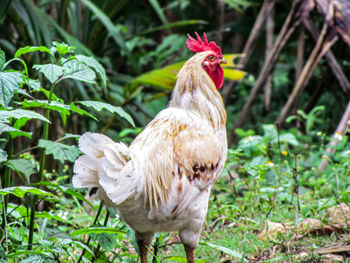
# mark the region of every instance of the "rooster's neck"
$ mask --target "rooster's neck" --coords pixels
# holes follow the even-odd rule
[[[213,81],[208,74],[203,68],[201,62],[206,55],[206,52],[201,52],[194,56],[188,61],[185,64],[179,72],[178,77],[169,106],[172,107],[176,107],[195,112],[205,118],[216,130],[226,126],[226,113],[222,98]]]

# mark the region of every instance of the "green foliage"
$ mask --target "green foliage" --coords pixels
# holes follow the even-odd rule
[[[80,154],[80,150],[75,146],[68,145],[56,142],[51,142],[53,141],[47,140],[42,139],[38,141],[38,146],[46,149],[46,154],[52,154],[54,158],[62,163],[66,161],[74,162],[78,157]]]
[[[16,58],[24,54],[26,54],[32,52],[38,51],[43,52],[47,52],[48,54],[52,54],[50,50],[50,49],[46,48],[48,47],[42,46],[28,46],[21,48],[17,50],[14,56]]]
[[[67,133],[56,140],[52,140],[49,131],[58,127],[56,115],[60,115],[63,125],[71,121],[72,115],[86,115],[98,120],[95,116],[80,108],[80,105],[100,111],[105,110],[122,117],[134,126],[133,118],[122,109],[105,102],[93,101],[84,101],[65,103],[64,99],[58,97],[54,92],[67,80],[88,85],[97,85],[96,76],[100,77],[102,86],[106,86],[106,74],[102,66],[92,57],[74,54],[75,48],[64,43],[54,42],[50,48],[43,46],[27,46],[18,50],[15,54],[15,58],[6,62],[4,54],[1,50],[0,95],[1,100],[0,125],[0,132],[5,138],[1,140],[7,151],[0,149],[0,159],[4,173],[1,183],[0,195],[2,199],[1,208],[1,220],[2,230],[0,234],[1,239],[6,238],[6,249],[8,253],[0,255],[1,260],[17,258],[24,262],[53,262],[63,254],[70,258],[69,251],[81,248],[88,252],[91,257],[95,252],[83,242],[83,237],[70,239],[65,227],[80,224],[69,222],[59,210],[43,211],[37,211],[39,202],[43,200],[53,206],[65,196],[69,197],[59,204],[63,206],[70,205],[79,200],[91,204],[82,194],[72,189],[71,185],[67,183],[67,173],[72,171],[66,164],[73,163],[80,154],[78,147],[71,144],[80,136]],[[99,229],[81,227],[80,231],[73,232],[72,236],[89,234],[105,249],[111,252],[119,234],[125,232],[106,227]],[[38,53],[47,54],[50,63],[34,64],[30,69],[21,57]],[[14,149],[14,140],[25,136],[29,142],[28,148]],[[52,155],[54,161],[53,165],[59,169],[60,177],[55,170],[47,171],[48,163],[45,155]],[[4,71],[14,61],[20,62],[25,70],[17,70],[13,69]],[[38,127],[31,132],[26,131],[32,124]],[[62,222],[65,226],[57,229],[57,222]],[[22,203],[15,198],[22,198],[26,201]],[[49,233],[59,235],[53,239]],[[25,225],[21,224],[21,220],[26,221]],[[39,245],[32,249],[34,243]],[[109,243],[113,240],[113,246]],[[20,181],[14,179],[19,177]]]
[[[21,74],[17,72],[0,72],[0,102],[1,106],[5,107],[9,107],[8,106],[14,94],[17,90],[18,86],[23,83],[23,79]]]
[[[43,65],[34,65],[33,68],[37,70],[43,74],[51,83],[54,83],[63,75],[64,69],[63,67],[53,64],[45,64]]]
[[[238,252],[226,247],[214,244],[207,242],[202,244],[213,248],[218,250],[224,253],[240,260],[242,261],[240,262],[248,262],[241,253]]]
[[[22,121],[21,126],[23,126],[28,120],[32,119],[36,119],[49,123],[51,122],[46,118],[40,114],[36,112],[28,110],[20,109],[14,109],[16,110],[2,111],[1,113],[0,120],[4,122],[8,122],[13,120],[14,119],[19,120],[17,121]]]
[[[29,178],[29,176],[37,172],[36,166],[29,160],[25,159],[12,159],[8,161],[7,164],[8,165],[20,175],[23,175]]]
[[[71,236],[81,235],[88,234],[92,234],[90,233],[97,234],[103,234],[103,233],[107,234],[124,233],[126,232],[113,228],[103,227],[88,227],[90,228],[76,230],[70,233]]]
[[[17,187],[12,187],[4,188],[0,190],[0,195],[6,195],[11,194],[16,196],[20,198],[23,198],[25,194],[30,193],[36,195],[50,196],[53,197],[54,195],[50,193],[40,189],[32,187],[22,186],[15,186]]]
[[[129,114],[124,111],[121,107],[117,107],[109,104],[107,103],[96,101],[80,101],[76,103],[78,103],[87,107],[90,107],[96,110],[97,111],[106,110],[110,112],[111,113],[116,113],[121,117],[125,118],[134,128],[135,126],[134,122]]]
[[[286,121],[287,123],[297,119],[300,121],[305,123],[305,130],[306,134],[310,134],[312,128],[314,128],[314,125],[318,123],[322,123],[322,119],[320,116],[325,110],[325,106],[321,105],[314,108],[307,114],[302,110],[300,108],[297,112],[297,115],[295,115],[288,117]]]

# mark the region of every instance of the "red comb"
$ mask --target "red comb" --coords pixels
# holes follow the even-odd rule
[[[216,53],[217,54],[222,56],[221,49],[221,48],[217,46],[215,42],[211,41],[212,42],[208,42],[207,38],[205,33],[203,33],[204,43],[196,31],[195,34],[197,38],[197,40],[192,37],[188,34],[188,38],[186,41],[186,45],[188,48],[189,49],[194,52],[199,52],[208,51],[210,50]]]

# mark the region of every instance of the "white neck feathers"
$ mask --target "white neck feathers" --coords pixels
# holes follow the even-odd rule
[[[170,107],[177,107],[193,111],[197,113],[208,120],[215,129],[221,128],[226,125],[226,113],[220,93],[218,92],[214,83],[202,66],[202,61],[212,52],[210,51],[203,52],[198,53],[186,62],[178,74],[176,84],[172,94],[172,98],[170,102]]]

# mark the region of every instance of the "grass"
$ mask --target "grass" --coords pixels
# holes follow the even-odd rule
[[[263,135],[251,135],[243,137],[234,149],[229,151],[227,163],[222,175],[213,188],[209,203],[208,214],[201,236],[200,244],[196,250],[197,262],[346,262],[349,253],[347,247],[350,243],[347,226],[343,224],[339,229],[334,228],[327,213],[327,209],[341,203],[349,203],[349,170],[350,158],[349,151],[350,145],[344,136],[328,168],[321,173],[314,168],[322,158],[318,159],[314,156],[322,156],[323,147],[315,147],[318,142],[316,137],[304,143],[305,136],[301,136],[290,131],[282,131],[280,137],[290,139],[277,142],[271,133],[277,132],[272,125],[266,127]],[[70,183],[70,166],[64,166],[63,176],[54,171],[50,173],[45,172],[46,190],[52,193],[56,196],[42,212],[37,211],[32,253],[37,254],[27,256],[18,253],[25,250],[25,244],[19,241],[28,236],[26,225],[30,224],[27,206],[17,205],[14,199],[10,201],[8,211],[10,221],[7,245],[2,244],[3,262],[37,262],[32,260],[44,259],[48,262],[79,262],[80,254],[85,250],[81,262],[138,262],[133,235],[133,231],[119,219],[116,211],[111,210],[108,217],[104,207],[99,217],[95,218],[100,202],[96,200],[84,199],[87,190],[73,189]],[[176,233],[160,233],[155,236],[154,247],[158,247],[155,257],[150,253],[149,260],[156,262],[185,262],[184,251]],[[298,232],[294,227],[307,218],[318,219],[323,223],[331,227],[326,234],[319,230],[305,234]],[[269,222],[282,223],[289,227],[289,231],[273,234],[262,240],[261,233]],[[345,250],[338,252],[322,252],[321,248],[345,246]],[[75,230],[81,230],[81,234],[75,234]],[[11,250],[6,253],[7,246]],[[97,224],[92,225],[95,219]]]
[[[331,231],[326,234],[315,233],[301,234],[293,228],[305,218],[318,219],[327,225],[331,225],[327,216],[327,209],[342,202],[349,203],[349,190],[348,169],[350,157],[348,153],[349,145],[346,138],[329,167],[321,173],[311,167],[316,167],[317,162],[310,166],[310,157],[321,154],[309,144],[310,150],[302,151],[297,147],[305,147],[301,138],[286,131],[281,133],[293,135],[299,144],[293,146],[284,140],[279,146],[289,153],[283,155],[279,154],[280,150],[272,137],[267,138],[266,130],[264,136],[253,135],[242,138],[235,149],[229,151],[228,160],[222,175],[213,188],[210,199],[207,219],[203,228],[200,244],[196,250],[197,262],[345,262],[350,253],[346,251],[329,253],[319,252],[321,248],[336,246],[347,246],[350,242],[346,225],[339,231]],[[23,261],[38,258],[47,254],[51,255],[49,262],[77,262],[84,248],[85,252],[81,262],[93,262],[92,253],[96,253],[94,262],[138,262],[132,230],[120,220],[115,211],[110,210],[110,216],[106,218],[106,208],[102,209],[101,213],[93,227],[107,227],[105,232],[84,232],[84,229],[90,230],[100,203],[96,200],[84,200],[78,195],[74,196],[66,189],[71,189],[79,195],[78,189],[72,189],[68,175],[63,177],[54,172],[44,174],[46,180],[52,184],[46,188],[58,197],[45,211],[37,213],[33,250],[40,255],[19,256]],[[186,262],[183,247],[175,233],[159,233],[155,237],[158,250],[153,262]],[[9,237],[10,247],[18,253],[24,246],[16,243],[27,235],[26,228],[18,226],[22,218],[29,224],[27,210],[22,206],[17,206],[10,201],[8,209],[13,209]],[[263,239],[259,236],[269,222],[284,223],[292,228],[286,232],[281,232]],[[12,257],[7,256],[8,262],[19,262]],[[83,230],[82,234],[74,235],[73,230]],[[64,173],[70,173],[70,169],[66,165]],[[293,150],[299,150],[297,157],[293,154]],[[57,186],[65,190],[57,190]],[[154,258],[150,254],[149,261]],[[283,160],[278,160],[282,156]]]

